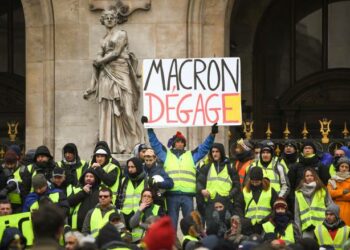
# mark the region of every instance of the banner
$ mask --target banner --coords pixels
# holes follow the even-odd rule
[[[143,61],[143,103],[144,115],[148,117],[149,122],[145,123],[145,127],[157,128],[158,127],[180,127],[203,126],[210,126],[215,123],[222,126],[241,125],[242,121],[241,106],[241,93],[240,62],[240,58],[189,58],[185,59],[148,59]]]
[[[0,217],[0,239],[2,239],[2,236],[5,229],[9,227],[15,227],[19,229],[27,240],[27,246],[29,246],[33,245],[33,241],[34,237],[33,233],[31,217],[31,213],[29,212],[25,212],[27,213],[20,213],[11,215],[1,216]]]

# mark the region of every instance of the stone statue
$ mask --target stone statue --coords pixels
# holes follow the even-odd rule
[[[93,72],[90,87],[84,94],[84,99],[97,99],[99,104],[99,140],[107,141],[113,153],[130,153],[135,145],[143,141],[143,136],[141,126],[138,117],[138,103],[140,96],[140,88],[137,81],[136,71],[137,65],[137,60],[134,54],[129,52],[127,32],[123,30],[118,30],[117,25],[120,21],[115,9],[112,9],[103,11],[100,21],[106,28],[106,33],[101,42],[101,48],[96,59],[93,62]]]

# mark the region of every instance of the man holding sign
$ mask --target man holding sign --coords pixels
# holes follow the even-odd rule
[[[153,129],[149,127],[148,133],[150,144],[155,151],[158,157],[164,164],[164,169],[173,181],[175,186],[166,193],[168,213],[172,219],[176,228],[177,226],[180,207],[184,218],[193,211],[193,196],[195,196],[196,190],[196,169],[195,164],[207,154],[212,146],[216,135],[218,132],[218,127],[216,123],[212,127],[211,132],[204,142],[198,146],[195,150],[185,150],[186,142],[186,138],[178,131],[173,137],[168,140],[168,149],[159,141]],[[148,117],[143,116],[141,120],[143,124],[148,122]]]

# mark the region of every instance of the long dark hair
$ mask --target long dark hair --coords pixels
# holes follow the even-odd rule
[[[300,190],[303,186],[305,182],[305,176],[307,171],[310,171],[314,177],[316,184],[315,192],[319,191],[319,190],[327,188],[325,186],[319,177],[316,171],[312,168],[307,168],[303,173],[303,177],[298,186],[296,189],[296,191]]]

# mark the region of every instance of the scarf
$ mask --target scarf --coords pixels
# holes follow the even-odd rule
[[[275,228],[275,232],[276,234],[284,236],[285,235],[285,231],[288,225],[289,220],[290,220],[288,215],[285,213],[276,213],[274,218]]]
[[[300,189],[304,196],[310,198],[312,198],[313,193],[314,194],[316,186],[316,182],[315,181],[308,184],[306,183],[303,183],[302,187]]]
[[[296,152],[289,154],[285,154],[284,152],[283,157],[287,164],[294,163],[297,161],[298,156],[297,152]]]
[[[340,224],[342,223],[342,219],[341,221],[338,217],[335,222],[331,224],[326,221],[328,220],[324,220],[323,225],[329,230],[333,230],[337,229],[341,226]]]
[[[349,171],[347,172],[337,172],[335,176],[331,177],[332,178],[328,181],[329,185],[330,183],[331,185],[334,190],[337,188],[337,184],[335,183],[339,182],[342,182],[349,178],[350,178],[350,173]]]

